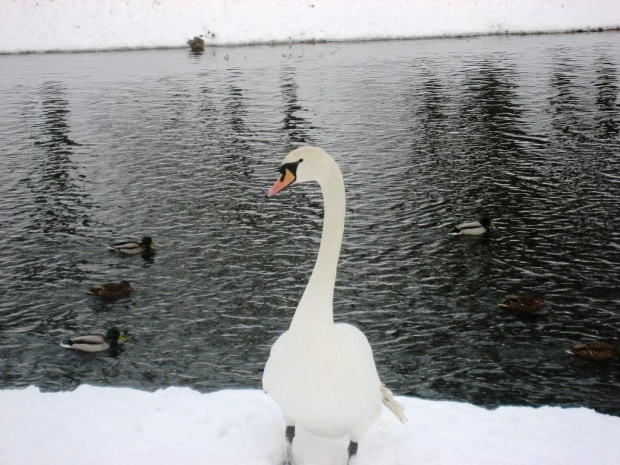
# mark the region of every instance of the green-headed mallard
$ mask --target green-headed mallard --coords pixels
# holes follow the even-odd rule
[[[143,254],[151,252],[153,247],[157,245],[155,243],[150,236],[144,236],[140,242],[134,241],[120,242],[108,245],[108,249],[124,254],[129,255]]]
[[[620,355],[620,339],[616,338],[605,341],[596,341],[581,343],[574,346],[566,352],[568,353],[592,360],[605,360],[610,359],[617,355]]]
[[[477,236],[482,235],[488,232],[491,228],[496,229],[495,225],[492,223],[491,219],[487,217],[483,217],[478,221],[465,223],[455,226],[450,233],[452,235],[462,235]]]
[[[97,352],[104,351],[109,349],[114,350],[118,348],[118,340],[126,341],[126,339],[117,328],[112,328],[107,331],[105,336],[101,335],[96,335],[78,336],[65,340],[61,343],[61,347],[71,349],[87,352]]]
[[[544,299],[538,296],[529,295],[517,293],[518,294],[510,294],[505,296],[503,302],[499,304],[500,307],[524,313],[532,313],[540,309],[545,303]]]
[[[135,290],[128,281],[122,281],[119,283],[108,283],[91,287],[87,292],[88,294],[98,296],[107,299],[117,299],[128,296],[131,292]]]
[[[191,51],[194,52],[200,52],[204,51],[205,42],[201,37],[197,36],[193,37],[195,38],[187,40],[187,45],[191,46]]]

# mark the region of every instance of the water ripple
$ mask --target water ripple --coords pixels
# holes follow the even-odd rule
[[[620,328],[620,237],[619,34],[341,44],[337,53],[320,46],[293,46],[300,60],[283,60],[280,47],[230,48],[225,64],[214,57],[191,57],[177,50],[121,53],[0,57],[2,90],[0,116],[0,267],[0,376],[3,388],[36,384],[48,390],[69,389],[83,382],[154,389],[183,384],[206,391],[230,387],[258,387],[271,342],[287,327],[312,270],[321,232],[322,202],[316,186],[303,186],[267,202],[263,193],[274,180],[280,160],[293,147],[306,144],[322,145],[339,160],[347,186],[347,221],[335,298],[336,320],[354,322],[370,337],[382,378],[398,393],[441,399],[465,400],[481,404],[583,405],[620,415],[617,362],[593,363],[569,357],[564,350],[574,342],[617,335]],[[57,343],[69,334],[100,330],[117,324],[130,339],[118,356],[92,356],[60,350]],[[522,317],[497,308],[503,294],[528,289],[545,296],[549,304],[536,316]],[[121,258],[105,250],[106,242],[151,234],[160,245],[154,256]],[[128,278],[138,290],[131,297],[114,302],[99,302],[84,293],[91,284]],[[454,223],[491,215],[499,227],[491,236],[472,240],[446,235]]]

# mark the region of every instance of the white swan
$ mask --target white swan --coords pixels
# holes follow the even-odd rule
[[[402,407],[394,399],[390,391],[380,381],[369,342],[360,330],[350,324],[333,324],[333,294],[344,226],[345,208],[345,192],[343,179],[337,163],[323,150],[315,147],[301,147],[286,155],[280,170],[281,176],[266,194],[271,197],[290,185],[316,180],[321,187],[325,209],[322,235],[317,260],[308,284],[300,300],[288,331],[282,334],[272,347],[263,375],[263,388],[280,406],[287,426],[286,437],[289,443],[285,463],[290,463],[290,452],[296,424],[321,437],[336,438],[350,435],[349,458],[356,453],[359,440],[380,415],[383,402],[404,424],[405,420]]]

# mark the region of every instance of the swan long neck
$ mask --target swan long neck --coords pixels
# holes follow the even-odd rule
[[[345,209],[345,191],[342,173],[335,162],[324,179],[318,181],[322,192],[324,204],[324,216],[322,233],[318,255],[311,277],[299,303],[291,324],[291,330],[298,328],[305,332],[312,331],[333,330],[333,298],[337,269],[344,229]]]

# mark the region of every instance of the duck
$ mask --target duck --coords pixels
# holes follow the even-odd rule
[[[517,293],[515,294],[509,294],[504,297],[504,302],[499,304],[500,307],[524,313],[532,313],[538,310],[543,306],[545,302],[543,298],[538,296]]]
[[[608,360],[620,354],[620,339],[616,338],[611,338],[613,339],[587,342],[578,344],[567,350],[567,353],[591,360]]]
[[[60,345],[64,348],[87,352],[99,352],[107,350],[115,351],[118,347],[118,340],[126,342],[127,340],[116,327],[108,329],[105,335],[90,335],[74,337],[63,341]]]
[[[186,44],[190,46],[192,52],[200,52],[204,51],[205,42],[201,37],[197,36],[196,35],[193,39],[189,39]]]
[[[113,300],[128,296],[132,291],[135,291],[135,289],[128,281],[124,281],[124,280],[118,283],[108,283],[91,287],[87,292],[88,294],[101,297],[107,299]]]
[[[156,245],[152,238],[148,236],[144,236],[141,241],[134,241],[120,242],[108,245],[108,249],[112,251],[118,252],[122,254],[128,255],[132,255],[150,253]]]
[[[316,180],[321,190],[324,202],[324,219],[318,255],[311,276],[298,304],[288,330],[281,335],[272,346],[264,370],[262,381],[263,390],[279,405],[286,425],[285,434],[287,445],[284,463],[290,463],[296,425],[318,436],[329,438],[349,437],[348,462],[356,455],[359,441],[381,414],[383,404],[403,423],[407,421],[401,404],[396,401],[391,391],[380,381],[371,347],[365,335],[354,325],[343,323],[335,324],[333,316],[333,295],[344,228],[345,212],[345,186],[338,163],[325,151],[316,147],[300,147],[289,153],[284,159],[279,169],[280,176],[266,194],[269,199],[290,186]]]
[[[478,236],[483,235],[489,232],[491,228],[496,229],[496,226],[492,223],[491,219],[487,217],[484,217],[477,221],[465,223],[455,226],[450,233],[450,235],[459,235]]]

